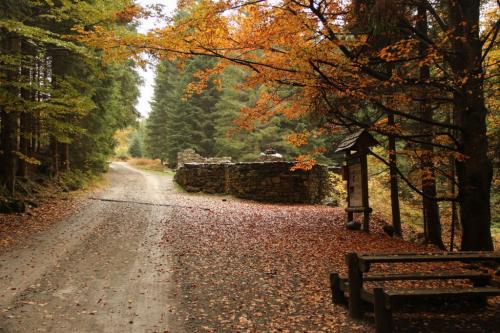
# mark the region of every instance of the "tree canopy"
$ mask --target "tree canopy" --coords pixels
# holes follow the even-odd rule
[[[106,62],[117,60],[142,61],[141,53],[146,52],[162,61],[162,71],[182,72],[157,82],[157,92],[168,89],[167,97],[156,96],[152,117],[171,118],[165,124],[178,124],[177,132],[166,131],[166,142],[177,149],[187,142],[186,133],[190,132],[201,149],[208,153],[217,153],[217,130],[227,126],[214,116],[218,107],[228,102],[228,92],[217,92],[215,77],[223,78],[233,65],[246,70],[241,79],[242,89],[258,92],[250,103],[243,103],[234,122],[240,129],[253,130],[280,117],[289,120],[301,118],[315,126],[298,130],[288,136],[292,144],[311,148],[297,156],[298,166],[308,169],[327,148],[320,143],[310,144],[311,138],[349,132],[364,128],[376,134],[386,149],[371,154],[391,168],[392,201],[398,200],[398,179],[421,196],[425,220],[426,238],[442,248],[438,202],[458,203],[462,230],[462,250],[492,250],[490,197],[497,142],[487,138],[499,131],[494,119],[498,119],[497,93],[499,5],[492,1],[403,1],[369,0],[338,1],[332,0],[184,0],[179,2],[177,14],[166,20],[166,25],[142,35],[136,33],[125,23],[154,13],[129,2],[108,7],[96,1],[50,7],[50,12],[75,26],[66,34],[75,34],[73,39],[59,39],[60,31],[32,25],[24,32],[28,36],[36,36],[81,56],[90,48],[97,48]],[[163,158],[173,158],[165,146],[150,154]],[[160,125],[151,120],[148,126],[149,133],[154,133]],[[186,93],[193,97],[178,99],[173,112],[172,101]],[[92,12],[99,20],[87,20]],[[231,104],[239,99],[233,92]],[[187,83],[186,76],[197,78]]]
[[[28,179],[33,175],[43,173],[55,178],[62,172],[90,173],[106,171],[107,160],[114,147],[114,132],[135,122],[137,115],[135,108],[138,96],[139,76],[134,70],[135,62],[129,61],[113,64],[103,62],[101,51],[76,41],[75,25],[91,30],[98,24],[104,24],[109,28],[133,31],[134,27],[120,14],[132,3],[128,1],[7,1],[0,3],[0,60],[2,85],[0,89],[1,154],[0,173],[1,182],[12,196],[16,192],[16,179]]]

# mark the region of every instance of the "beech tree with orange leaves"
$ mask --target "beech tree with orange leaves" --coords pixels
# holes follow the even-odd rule
[[[384,136],[391,136],[404,143],[404,149],[397,152],[420,166],[410,174],[394,168],[400,178],[428,202],[454,201],[459,203],[462,229],[462,250],[491,250],[493,246],[491,235],[490,190],[492,178],[492,165],[489,157],[486,118],[489,112],[485,104],[484,83],[491,79],[488,68],[495,65],[499,60],[488,56],[498,39],[499,22],[497,17],[487,25],[482,19],[483,1],[381,0],[336,1],[332,0],[254,0],[192,1],[180,1],[182,14],[164,28],[143,35],[107,30],[103,27],[91,30],[80,29],[82,41],[103,48],[110,59],[133,56],[138,59],[143,51],[162,59],[185,58],[200,55],[217,57],[221,68],[229,64],[244,66],[252,70],[245,83],[251,88],[262,84],[267,88],[256,107],[242,110],[238,125],[249,129],[256,120],[266,119],[270,114],[281,113],[292,118],[313,112],[323,119],[321,129],[330,132],[364,128]],[[439,175],[457,183],[458,194],[439,193],[425,186]],[[448,166],[450,158],[456,162],[456,179],[450,174]],[[313,154],[300,158],[308,166],[314,158]],[[284,87],[296,87],[291,94],[283,94]],[[388,157],[375,155],[389,165]],[[395,116],[395,122],[387,121],[387,115]],[[440,246],[439,234],[434,242]]]

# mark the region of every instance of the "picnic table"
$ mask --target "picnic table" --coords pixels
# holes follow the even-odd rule
[[[496,285],[492,285],[491,275],[480,271],[435,271],[427,273],[418,272],[370,273],[370,269],[376,264],[451,262],[464,262],[468,263],[489,261],[500,262],[500,252],[490,252],[480,251],[475,252],[423,253],[375,254],[367,254],[347,253],[346,258],[346,263],[348,267],[348,276],[344,277],[335,272],[331,274],[332,297],[334,304],[343,304],[348,306],[350,318],[362,318],[366,309],[366,303],[373,304],[377,333],[392,332],[392,310],[397,309],[402,304],[419,300],[437,299],[442,300],[453,298],[469,298],[473,297],[483,299],[489,296],[500,296],[500,288]],[[397,281],[400,280],[467,280],[471,282],[471,286],[466,288],[461,287],[443,288],[415,288],[388,290],[379,287],[371,288],[364,288],[364,282],[375,281]]]

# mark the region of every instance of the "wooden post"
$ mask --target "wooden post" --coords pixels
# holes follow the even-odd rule
[[[393,333],[392,320],[392,310],[387,309],[386,302],[386,297],[384,292],[382,288],[373,288],[374,300],[374,309],[376,329],[376,333]]]
[[[364,210],[363,227],[363,231],[369,232],[369,222],[370,216],[369,205],[368,182],[367,160],[367,156],[366,151],[363,151],[360,157],[361,164],[362,184],[362,198]]]
[[[340,278],[338,273],[331,273],[330,275],[330,279],[332,295],[332,300],[333,304],[346,304],[346,299],[343,291],[341,290],[340,285]]]
[[[347,221],[348,223],[352,221],[353,221],[354,217],[353,213],[352,211],[348,211],[347,214]]]
[[[348,160],[350,155],[350,151],[348,149],[345,153],[346,166],[345,167],[347,171],[347,173],[343,175],[346,176],[347,184],[347,201],[349,207],[350,198],[349,183],[349,172]],[[353,212],[348,211],[347,214],[347,223],[352,222],[354,217]]]
[[[349,315],[351,318],[360,319],[363,317],[363,305],[361,297],[362,282],[362,274],[359,267],[358,257],[356,253],[348,253],[346,256],[346,262],[348,266],[348,272],[349,294]]]

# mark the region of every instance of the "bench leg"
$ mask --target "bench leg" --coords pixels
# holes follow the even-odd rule
[[[392,320],[392,311],[389,309],[387,307],[385,294],[382,288],[373,288],[374,298],[374,309],[376,329],[376,333],[393,333]]]
[[[342,305],[343,305],[347,304],[345,296],[343,291],[341,290],[340,285],[340,278],[338,273],[331,273],[330,275],[330,279],[332,294],[332,300],[333,304]]]
[[[360,271],[358,257],[356,253],[348,253],[346,256],[346,261],[348,266],[349,300],[349,316],[355,319],[359,319],[363,318],[364,311],[363,306],[363,302],[361,298],[361,290],[363,286],[362,276],[362,272]]]

